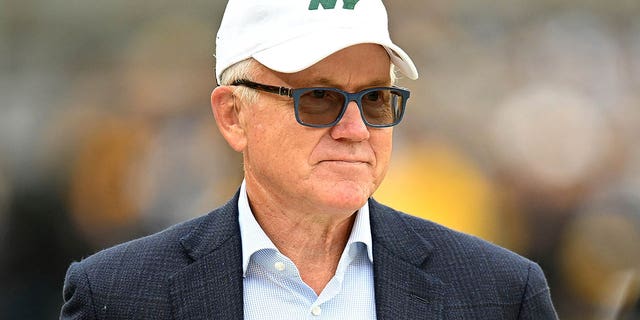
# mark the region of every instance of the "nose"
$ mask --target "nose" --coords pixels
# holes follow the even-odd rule
[[[352,141],[364,141],[368,139],[370,134],[369,129],[364,122],[359,109],[355,101],[349,102],[342,118],[336,125],[331,128],[331,134],[332,138],[338,140],[342,139]]]

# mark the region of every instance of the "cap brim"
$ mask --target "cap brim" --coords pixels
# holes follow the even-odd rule
[[[392,62],[402,74],[413,80],[418,79],[418,72],[413,62],[410,58],[403,50],[388,39],[382,39],[371,36],[378,33],[364,31],[361,37],[354,37],[351,29],[351,33],[349,37],[334,36],[329,42],[317,41],[315,36],[307,34],[304,36],[288,40],[264,50],[255,53],[253,57],[262,64],[272,70],[285,73],[293,73],[298,72],[310,67],[323,59],[336,52],[343,49],[357,44],[368,43],[375,43],[383,46],[388,53]],[[331,33],[335,35],[344,34],[344,30],[335,33]],[[326,29],[323,33],[318,35],[326,34]]]

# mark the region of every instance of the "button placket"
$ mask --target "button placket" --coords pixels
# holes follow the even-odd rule
[[[313,305],[315,306],[312,306],[311,311],[312,315],[317,316],[319,316],[321,314],[322,310],[320,306],[317,305]]]
[[[280,272],[285,271],[286,267],[285,263],[282,262],[282,261],[278,261],[274,263],[274,268],[278,271]]]

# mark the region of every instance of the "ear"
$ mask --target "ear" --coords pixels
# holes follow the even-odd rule
[[[211,98],[211,104],[213,113],[219,130],[229,145],[237,152],[242,152],[246,146],[246,132],[244,128],[244,124],[241,120],[239,106],[236,105],[236,100],[233,93],[233,89],[228,86],[219,86],[212,91]]]

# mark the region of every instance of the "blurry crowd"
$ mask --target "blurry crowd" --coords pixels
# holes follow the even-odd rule
[[[384,203],[503,245],[539,263],[547,274],[554,302],[562,319],[640,319],[640,1],[514,0],[510,1],[432,0],[389,0],[391,36],[412,56],[421,73],[419,81],[400,79],[400,85],[410,88],[412,94],[404,121],[395,131],[394,157],[386,180],[374,196]],[[216,30],[226,1],[212,0],[136,2],[132,1],[0,0],[0,319],[55,319],[62,301],[61,287],[68,264],[108,246],[154,232],[180,221],[207,213],[234,194],[242,178],[241,157],[228,148],[217,132],[209,104],[209,93],[215,86],[213,51]]]

